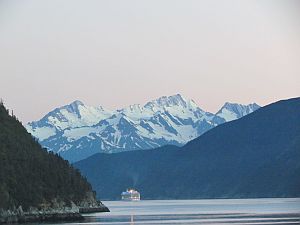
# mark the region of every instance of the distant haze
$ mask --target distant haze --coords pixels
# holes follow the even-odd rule
[[[108,0],[104,1],[54,0],[0,0],[0,96],[23,122],[36,120],[52,109],[78,99],[89,105],[101,105],[106,108],[113,109],[136,103],[143,103],[161,96],[179,93],[194,100],[201,108],[213,112],[220,108],[226,101],[244,103],[256,102],[261,105],[285,98],[300,96],[300,0],[258,0],[246,1],[234,0],[222,1],[208,0],[204,1],[192,0]]]

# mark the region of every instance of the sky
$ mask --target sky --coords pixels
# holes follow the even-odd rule
[[[282,99],[300,96],[300,0],[253,0],[249,1],[233,0],[125,0],[0,0],[0,96],[8,108],[13,109],[18,118],[25,123],[33,120],[37,120],[54,108],[67,104],[75,100],[82,100],[86,105],[102,106],[109,109],[115,109],[138,103],[143,104],[150,100],[179,93],[188,98],[193,99],[203,110],[215,112],[226,102],[235,102],[246,104],[254,102],[263,105]]]

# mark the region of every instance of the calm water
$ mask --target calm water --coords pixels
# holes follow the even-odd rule
[[[115,225],[120,224],[132,224],[136,225],[141,224],[202,224],[218,225],[225,224],[245,225],[280,224],[300,224],[300,199],[247,199],[240,200],[236,199],[232,200],[225,200],[150,200],[146,200],[138,202],[130,202],[110,201],[104,202],[110,209],[111,213],[99,213],[86,215],[86,220],[81,223],[72,223],[72,225],[93,225],[98,224],[105,225],[111,224]]]

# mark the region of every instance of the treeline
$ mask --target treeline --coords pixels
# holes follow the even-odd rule
[[[38,207],[51,206],[53,200],[62,201],[68,204],[71,200],[77,205],[85,198],[87,193],[93,190],[85,178],[82,177],[78,170],[74,169],[68,162],[57,155],[48,152],[40,146],[38,142],[25,129],[15,116],[10,116],[8,111],[1,101],[0,106],[0,209],[10,209],[21,205],[25,210],[31,207]]]

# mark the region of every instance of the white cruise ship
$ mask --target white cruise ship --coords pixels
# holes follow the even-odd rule
[[[140,193],[137,191],[133,189],[127,189],[126,191],[121,193],[121,197],[123,201],[139,201],[140,199]]]

